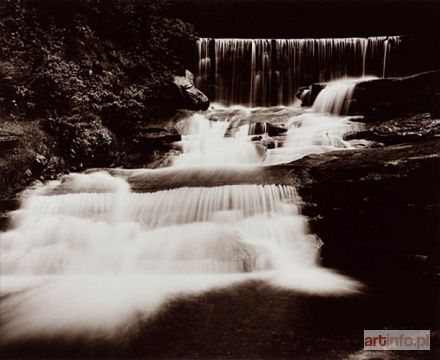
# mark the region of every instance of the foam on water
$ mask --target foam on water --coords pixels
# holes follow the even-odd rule
[[[318,154],[330,151],[354,148],[352,143],[343,139],[345,134],[352,131],[360,130],[362,125],[345,116],[335,116],[335,113],[342,113],[349,96],[346,90],[355,86],[360,79],[330,83],[318,96],[312,109],[295,109],[283,107],[275,107],[270,110],[263,108],[244,108],[239,106],[214,108],[204,114],[196,114],[184,119],[185,125],[181,127],[182,135],[182,153],[174,158],[172,167],[221,166],[242,166],[272,165],[293,161],[310,154]],[[268,124],[273,124],[287,131],[278,135],[269,136]],[[266,150],[267,143],[274,145]]]
[[[344,135],[351,131],[359,130],[362,125],[352,122],[349,118],[343,117],[337,117],[312,112],[308,112],[293,118],[289,122],[287,135],[282,147],[268,150],[264,163],[268,165],[278,164],[297,160],[309,154],[318,154],[331,151],[349,149],[353,148],[351,142],[344,140]]]
[[[265,185],[264,166],[296,160],[306,155],[351,147],[351,143],[344,140],[344,134],[358,127],[348,118],[296,108],[246,108],[237,106],[230,108],[221,107],[204,113],[192,113],[177,124],[182,135],[181,154],[174,157],[171,168],[153,170],[149,169],[101,171],[84,174],[72,174],[27,192],[20,209],[11,214],[12,225],[7,232],[0,234],[1,322],[2,341],[13,341],[45,337],[76,337],[121,339],[156,314],[167,301],[254,280],[308,294],[331,295],[347,295],[359,291],[360,283],[319,266],[319,252],[322,242],[309,229],[306,217],[301,214],[301,199],[292,185],[271,184]],[[137,193],[132,191],[129,182],[136,184]],[[289,179],[282,179],[281,183],[292,184]],[[266,150],[265,144],[276,144]]]
[[[1,236],[1,263],[2,323],[3,341],[50,336],[115,337],[132,328],[141,319],[148,319],[169,299],[231,285],[251,279],[260,280],[306,293],[341,294],[357,292],[359,283],[321,268],[317,260],[321,241],[309,232],[306,218],[300,214],[300,200],[293,186],[267,185],[235,185],[212,187],[187,187],[151,193],[132,193],[124,179],[101,172],[91,174],[73,175],[35,190],[23,202],[21,209],[12,214],[13,227]],[[98,179],[103,182],[103,189],[96,189]]]
[[[2,236],[2,261],[0,266],[2,274],[21,274],[25,275],[70,273],[169,272],[235,272],[263,270],[280,267],[288,257],[292,267],[313,263],[319,244],[312,236],[308,235],[306,221],[299,213],[296,191],[292,186],[233,185],[209,188],[182,188],[145,194],[127,193],[122,199],[118,193],[88,193],[53,195],[35,195],[26,200],[21,209],[14,214],[15,228]],[[282,259],[272,255],[280,246],[285,253]]]
[[[353,93],[357,83],[364,81],[375,79],[375,77],[362,77],[360,78],[352,78],[354,79],[347,78],[334,81],[328,83],[323,90],[320,91],[313,104],[312,111],[319,113],[326,113],[338,115],[344,115],[348,113],[349,108]]]
[[[218,121],[211,121],[201,114],[194,114],[187,119],[183,130],[182,141],[182,146],[183,154],[173,160],[173,166],[184,166],[207,165],[215,166],[226,165],[257,164],[260,158],[258,153],[247,137],[249,125],[245,124],[237,128],[234,134],[230,136],[225,136],[231,126],[230,120]]]

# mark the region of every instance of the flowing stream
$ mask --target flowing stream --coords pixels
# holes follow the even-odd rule
[[[359,124],[344,115],[344,104],[350,96],[355,80],[327,84],[311,109],[284,106],[270,107],[254,107],[215,105],[205,113],[192,113],[179,120],[176,126],[182,134],[182,140],[175,144],[181,153],[170,155],[172,164],[169,168],[106,171],[72,174],[29,190],[24,194],[21,208],[11,214],[11,226],[1,237],[2,342],[44,337],[118,338],[131,332],[140,319],[146,321],[172,299],[222,288],[252,280],[259,280],[278,288],[290,289],[300,293],[339,296],[356,293],[361,286],[358,282],[320,266],[319,253],[322,241],[309,230],[307,218],[301,214],[301,199],[294,184],[287,179],[279,179],[271,183],[257,183],[256,178],[270,166],[297,160],[307,155],[352,148],[363,144],[343,140],[344,134],[360,128]],[[338,49],[353,45],[357,50],[358,42],[335,43]],[[377,40],[368,40],[363,46],[376,46]],[[252,51],[259,51],[260,43],[253,42]],[[282,51],[288,51],[291,42],[286,42]],[[232,173],[241,178],[236,184],[233,180]],[[142,184],[133,189],[134,179]],[[363,50],[364,63],[369,55]],[[308,43],[299,42],[309,51]],[[207,46],[202,39],[198,46]]]

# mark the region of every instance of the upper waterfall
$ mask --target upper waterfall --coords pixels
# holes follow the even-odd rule
[[[296,92],[299,87],[316,82],[325,82],[342,78],[370,75],[385,77],[392,74],[392,51],[401,43],[401,37],[395,36],[383,37],[354,38],[298,39],[222,39],[200,38],[197,43],[197,86],[208,95],[213,102],[219,102],[226,105],[235,104],[244,104],[254,106],[291,105],[294,101]]]

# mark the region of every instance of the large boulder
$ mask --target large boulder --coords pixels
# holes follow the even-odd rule
[[[299,192],[305,203],[303,210],[304,214],[309,216],[311,228],[324,242],[321,254],[325,265],[338,268],[363,276],[370,276],[407,271],[415,267],[422,267],[421,272],[436,271],[436,266],[440,266],[440,228],[438,220],[440,215],[440,142],[436,140],[428,140],[415,143],[396,145],[386,147],[349,150],[307,156],[288,165],[291,176],[295,178]],[[417,259],[425,259],[422,265]]]
[[[436,70],[399,78],[373,79],[358,82],[354,89],[352,97],[347,107],[348,115],[365,115],[385,118],[412,113],[432,112],[440,115],[440,70]],[[326,83],[317,83],[309,86],[301,87],[296,94],[296,97],[301,100],[301,106],[312,106],[320,91],[325,88]]]
[[[435,70],[417,74],[411,76],[396,78],[372,79],[358,82],[355,87],[350,101],[348,105],[348,115],[365,115],[386,118],[411,113],[433,112],[440,115],[440,70]],[[302,101],[302,106],[312,106],[320,91],[325,88],[326,83],[316,83],[309,86],[300,87],[295,96]]]
[[[421,141],[431,139],[440,138],[440,116],[435,116],[430,113],[422,113],[420,114],[414,114],[386,119],[365,117],[361,120],[366,122],[362,130],[349,133],[344,136],[344,140],[362,139],[375,142],[381,145],[391,145],[409,142]]]
[[[356,115],[372,115],[380,117],[388,117],[400,114],[429,112],[440,113],[440,70],[421,73],[406,77],[398,78],[375,79],[358,83],[355,88],[349,108],[349,114]]]
[[[183,108],[191,110],[208,110],[210,103],[208,98],[205,94],[195,87],[194,82],[194,75],[190,71],[186,70],[184,76],[174,76],[173,83],[177,91],[175,91],[176,95],[176,103],[177,107]]]

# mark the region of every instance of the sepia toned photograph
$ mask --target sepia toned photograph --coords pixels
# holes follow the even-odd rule
[[[440,360],[440,0],[0,0],[0,359],[11,360]]]

